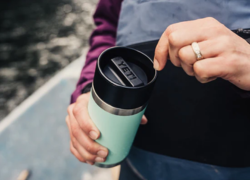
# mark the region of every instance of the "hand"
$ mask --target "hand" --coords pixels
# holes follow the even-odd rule
[[[100,133],[89,116],[87,108],[90,94],[89,92],[78,97],[77,101],[68,107],[68,115],[66,118],[66,122],[69,129],[70,137],[70,148],[71,152],[79,161],[88,163],[88,164],[92,165],[96,162],[104,162],[108,154],[108,149],[102,146],[93,140],[100,138]],[[146,124],[147,120],[145,116],[142,119],[141,124]]]
[[[178,23],[169,26],[162,35],[155,50],[154,66],[156,70],[162,70],[167,62],[167,57],[169,56],[171,61],[175,66],[182,67],[185,72],[190,76],[194,76],[202,83],[206,83],[216,79],[217,78],[222,78],[229,81],[243,90],[250,90],[250,45],[243,39],[224,26],[224,25],[212,18],[206,18],[197,20]],[[204,59],[198,61],[194,52],[191,46],[192,42],[197,42],[201,50]]]

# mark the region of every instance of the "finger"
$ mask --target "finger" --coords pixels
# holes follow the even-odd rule
[[[154,68],[159,71],[163,69],[165,66],[169,55],[170,58],[169,50],[171,47],[170,48],[169,38],[170,34],[171,34],[175,31],[188,25],[190,23],[188,22],[183,22],[179,23],[173,24],[169,26],[168,27],[165,31],[164,31],[159,40],[155,50],[154,63]],[[173,62],[179,62],[174,60],[174,56],[172,55],[171,54],[171,59],[173,59]],[[173,63],[177,66],[180,66],[180,64]],[[171,40],[173,40],[172,38]]]
[[[86,159],[86,162],[104,162],[105,160],[105,158],[102,158],[97,156],[90,153],[78,143],[78,142],[74,137],[72,141],[73,146],[81,156],[85,161]]]
[[[70,150],[71,152],[78,160],[82,162],[86,162],[82,157],[73,146],[72,143],[72,141],[70,141]],[[69,118],[69,116],[67,116],[66,119],[66,123],[69,130],[70,138],[71,140],[72,138],[72,134]]]
[[[200,48],[200,50],[204,59],[208,58],[212,58],[218,56],[223,50],[223,45],[221,45],[220,41],[219,39],[214,39],[212,40],[208,40],[200,42],[198,44]],[[189,65],[193,65],[197,60],[197,58],[193,50],[191,44],[180,49],[178,53],[181,61],[186,64]]]
[[[66,123],[69,130],[70,139],[74,138],[72,136],[72,134],[71,127],[69,117],[68,115],[66,118]]]
[[[210,58],[203,60],[198,61],[193,65],[195,76],[199,82],[200,81],[202,83],[206,83],[216,79],[218,77],[222,77],[229,73],[230,70],[226,68],[227,67],[223,64],[223,60],[221,57],[218,57],[214,58]]]
[[[85,149],[90,153],[94,155],[97,155],[99,157],[106,158],[108,154],[108,149],[102,146],[88,137],[85,133],[81,133],[83,134],[78,136],[77,140],[81,146]]]
[[[81,95],[77,100],[77,101],[74,106],[70,106],[68,109],[68,111],[69,115],[75,118],[80,127],[91,139],[95,140],[99,138],[100,134],[99,130],[98,130],[89,116],[88,111],[88,107],[87,109],[89,99],[89,95]]]
[[[70,150],[73,155],[81,162],[86,162],[86,161],[77,151],[73,146],[71,140],[70,143]]]
[[[88,105],[90,93],[89,93],[80,97],[78,101],[77,99],[76,105],[73,110],[73,112],[77,121],[81,128],[91,139],[95,140],[99,138],[100,137],[100,133],[99,131],[91,119],[88,113]]]
[[[145,115],[143,115],[141,121],[142,126],[143,125],[147,124],[148,121]]]
[[[163,69],[165,67],[167,60],[169,48],[168,35],[166,31],[162,34],[162,35],[155,49],[154,62],[154,68],[159,71]]]
[[[188,64],[186,64],[183,62],[181,62],[181,66],[186,73],[187,74],[190,76],[194,76],[193,66]]]
[[[185,26],[188,26],[189,22],[180,22],[182,23],[178,23],[170,25],[163,33],[157,45],[155,50],[154,61],[154,68],[159,71],[163,69],[165,67],[167,60],[168,54],[172,62],[175,66],[180,66],[180,65],[179,61],[177,61],[173,53],[173,50],[172,53],[170,55],[169,50],[171,47],[170,48],[169,35],[170,37],[171,42],[175,42],[176,41],[175,37],[177,37],[172,33],[179,29]],[[174,46],[175,43],[172,43],[172,46]],[[173,47],[171,48],[173,49]]]
[[[170,45],[169,52],[169,56],[172,63],[174,65],[177,67],[180,67],[181,65],[181,61],[178,55],[179,47],[175,47],[171,42],[171,35],[169,38],[169,47]]]
[[[193,38],[189,39],[189,36],[184,38],[182,41],[182,36],[189,33],[190,32],[185,32],[191,29],[191,33],[195,32],[196,33],[197,29],[193,30],[197,25],[197,19],[196,21],[192,21],[182,22],[170,25],[164,32],[161,37],[156,47],[155,52],[154,62],[154,66],[156,70],[161,70],[164,68],[167,61],[167,55],[169,54],[171,62],[176,66],[180,67],[180,62],[178,58],[178,47],[180,48],[179,49],[184,46],[188,45],[199,40],[200,39],[200,35],[197,38],[195,35],[195,40],[193,40]],[[172,51],[170,53],[169,50],[171,47]],[[201,38],[201,39],[205,39],[203,38]]]
[[[85,133],[80,127],[73,115],[71,115],[70,117],[69,115],[69,120],[72,131],[72,137],[71,139],[75,138],[81,146],[85,149],[90,153],[99,157],[106,158],[108,154],[108,149],[102,146],[88,137]]]

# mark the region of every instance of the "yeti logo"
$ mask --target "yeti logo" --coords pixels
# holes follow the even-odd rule
[[[111,60],[123,75],[129,82],[133,87],[134,85],[134,87],[143,85],[142,81],[140,80],[129,66],[125,61],[123,58],[119,57],[116,57]]]

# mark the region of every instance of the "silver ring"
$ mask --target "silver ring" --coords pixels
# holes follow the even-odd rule
[[[197,60],[199,60],[203,59],[203,55],[202,54],[199,46],[197,42],[193,42],[192,45],[191,45],[194,52],[196,56]]]

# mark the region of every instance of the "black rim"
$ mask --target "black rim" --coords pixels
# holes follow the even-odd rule
[[[144,88],[148,86],[153,83],[156,79],[157,75],[157,73],[156,69],[153,77],[151,81],[144,86],[136,87],[132,87],[122,86],[112,81],[107,77],[106,76],[103,72],[100,66],[100,60],[103,54],[112,49],[123,48],[129,49],[137,52],[145,56],[152,64],[153,67],[153,62],[150,57],[149,57],[145,54],[140,51],[137,50],[129,47],[125,47],[115,46],[117,47],[112,47],[107,49],[101,53],[99,57],[98,56],[97,66],[99,70],[99,71],[106,80],[113,85],[117,86],[118,87],[129,89],[139,89]]]

